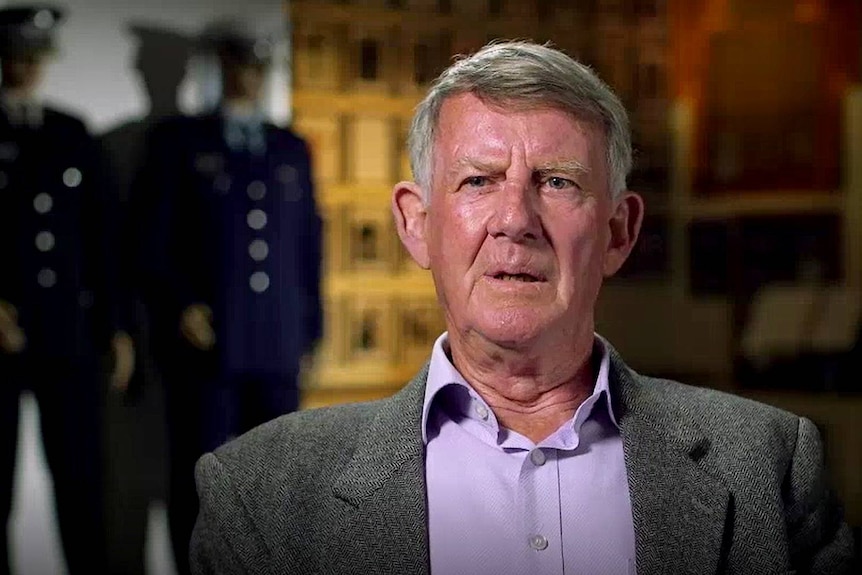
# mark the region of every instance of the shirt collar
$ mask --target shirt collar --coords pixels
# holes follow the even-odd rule
[[[469,396],[481,400],[475,391],[452,364],[446,352],[448,341],[448,332],[444,332],[435,342],[432,352],[426,384],[421,424],[423,443],[428,444],[428,422],[432,409],[449,386],[456,386],[467,390]],[[599,354],[600,360],[593,393],[585,402],[591,408],[600,403],[606,407],[610,420],[616,428],[620,428],[613,410],[610,392],[609,376],[610,358],[607,342],[599,334],[594,334],[593,359]],[[578,425],[589,417],[591,410],[578,409],[573,417],[573,423]],[[489,409],[489,418],[494,418],[493,412]]]
[[[44,118],[43,104],[38,98],[14,98],[5,93],[0,95],[0,107],[7,116],[9,120],[10,124],[17,126],[26,126],[37,128],[43,124]]]

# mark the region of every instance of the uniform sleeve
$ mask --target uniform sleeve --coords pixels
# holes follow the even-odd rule
[[[127,329],[129,306],[126,292],[122,287],[121,256],[119,241],[121,227],[119,206],[116,188],[112,185],[115,180],[111,176],[108,162],[98,142],[80,125],[79,152],[86,163],[83,170],[86,189],[82,197],[85,222],[83,230],[85,249],[88,256],[85,261],[87,281],[95,293],[98,321],[98,337],[100,345],[106,346],[112,335],[118,331]]]
[[[852,534],[844,521],[841,507],[826,478],[822,445],[816,426],[807,418],[800,418],[797,433],[796,445],[792,462],[785,481],[785,503],[792,567],[796,572],[829,575],[857,573],[854,557],[854,546]]]
[[[204,280],[194,267],[199,258],[198,243],[202,235],[197,228],[200,218],[194,216],[184,184],[182,137],[181,128],[170,123],[153,126],[148,138],[144,162],[134,182],[131,197],[132,218],[129,225],[134,237],[131,243],[138,270],[135,284],[141,286],[143,300],[161,320],[175,325],[182,310],[192,303],[205,302],[196,283]]]
[[[303,143],[303,152],[306,158],[307,168],[305,172],[305,180],[301,184],[306,193],[306,225],[300,238],[304,275],[308,280],[304,282],[305,290],[304,315],[303,319],[307,341],[305,352],[311,351],[322,336],[323,326],[323,317],[321,295],[321,273],[323,225],[319,214],[314,181],[314,169],[313,160],[307,146]]]
[[[261,572],[260,567],[265,564],[268,553],[258,532],[248,516],[223,466],[215,455],[210,453],[203,456],[197,463],[195,476],[199,498],[199,512],[191,539],[190,552],[190,563],[192,575],[236,575]]]

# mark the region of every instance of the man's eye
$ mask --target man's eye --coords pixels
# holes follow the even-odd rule
[[[475,187],[482,187],[488,183],[488,178],[483,176],[471,176],[466,179],[464,183],[468,186]]]
[[[547,184],[550,188],[555,189],[563,189],[576,185],[570,180],[565,178],[559,177],[551,177],[547,179]]]

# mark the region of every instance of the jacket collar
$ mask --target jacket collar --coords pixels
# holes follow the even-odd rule
[[[726,486],[707,472],[702,464],[709,458],[710,441],[691,417],[679,408],[660,382],[640,376],[628,367],[614,348],[608,344],[610,359],[610,384],[614,411],[618,416],[622,434],[636,539],[637,570],[641,573],[714,573],[720,566],[726,517],[730,503],[730,494]],[[393,565],[404,566],[403,572],[427,574],[429,562],[424,454],[420,423],[428,368],[427,364],[408,385],[395,395],[381,403],[377,416],[360,437],[355,454],[333,486],[334,495],[357,509],[349,545],[357,550],[375,548],[375,555],[361,552],[350,554],[354,561],[369,563],[350,572],[390,572]],[[386,546],[372,540],[379,531],[374,526],[391,525]]]

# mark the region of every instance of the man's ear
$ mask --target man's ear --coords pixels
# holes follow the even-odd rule
[[[391,206],[397,230],[400,240],[415,262],[423,269],[428,269],[430,264],[429,260],[426,231],[427,207],[425,203],[422,190],[416,183],[407,181],[396,184],[393,190]]]
[[[603,271],[605,277],[611,276],[619,270],[631,252],[638,238],[644,214],[644,202],[640,195],[633,192],[626,191],[615,202],[615,207],[609,222],[610,236],[607,250],[605,255]]]

